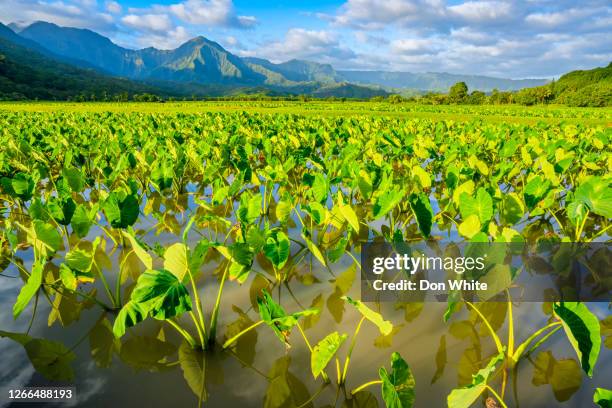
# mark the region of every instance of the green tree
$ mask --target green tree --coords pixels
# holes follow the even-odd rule
[[[465,103],[467,99],[468,93],[468,88],[465,82],[457,82],[450,88],[448,96],[449,102],[453,104],[458,104]]]

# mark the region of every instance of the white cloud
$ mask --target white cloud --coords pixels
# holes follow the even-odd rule
[[[293,28],[288,30],[283,40],[275,42],[267,43],[255,50],[249,51],[243,54],[255,55],[270,59],[274,62],[283,62],[292,59],[308,59],[320,62],[329,62],[336,60],[350,59],[355,57],[355,53],[347,47],[341,46],[337,35],[329,31],[323,30],[308,30],[301,28]]]
[[[593,13],[593,11],[589,9],[581,9],[573,8],[571,9],[555,12],[550,12],[546,13],[538,12],[527,15],[525,19],[526,22],[540,27],[553,27],[572,22],[578,21],[584,17]]]
[[[166,32],[156,32],[146,33],[139,37],[137,41],[141,47],[154,47],[160,49],[173,49],[183,44],[193,37],[191,33],[183,26],[179,26]]]
[[[122,23],[126,26],[143,31],[164,32],[169,31],[174,27],[168,15],[162,14],[144,14],[140,15],[132,14],[128,14],[121,19]]]
[[[434,52],[439,46],[437,39],[423,38],[412,38],[410,39],[402,39],[396,40],[391,43],[391,50],[395,53],[406,55],[421,54],[430,54]]]
[[[450,13],[470,22],[488,22],[502,18],[507,18],[513,16],[511,4],[507,2],[497,1],[469,1],[461,4],[450,6],[447,8]]]
[[[105,6],[106,10],[110,13],[114,14],[118,14],[122,12],[122,6],[117,2],[113,0],[109,0],[111,1],[106,1]]]
[[[257,22],[256,18],[252,16],[237,16],[235,12],[233,4],[231,0],[187,0],[187,1],[166,6],[157,6],[158,9],[164,8],[184,22],[196,25],[217,26],[230,26],[246,28],[254,26]]]

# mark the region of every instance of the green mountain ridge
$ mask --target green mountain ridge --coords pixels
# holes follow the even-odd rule
[[[546,79],[516,80],[470,75],[457,75],[442,73],[417,74],[405,72],[365,71],[337,71],[331,65],[295,59],[277,64],[261,58],[246,57],[242,58],[229,52],[217,43],[202,37],[192,39],[173,50],[159,50],[152,47],[138,50],[127,49],[115,44],[109,39],[90,30],[62,27],[46,22],[37,22],[21,29],[19,35],[36,42],[55,54],[85,62],[109,74],[140,80],[158,80],[207,84],[221,84],[239,86],[257,86],[292,87],[300,83],[339,84],[348,83],[366,88],[394,90],[409,88],[421,91],[443,91],[456,82],[465,81],[471,89],[489,91],[495,88],[502,90],[516,90],[526,86],[545,85]]]

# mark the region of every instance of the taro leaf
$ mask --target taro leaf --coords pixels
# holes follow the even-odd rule
[[[72,198],[69,197],[64,199],[56,198],[51,198],[47,204],[47,208],[49,213],[54,220],[60,224],[66,226],[70,224],[73,216],[76,209],[76,204]]]
[[[176,346],[171,343],[155,337],[135,336],[130,336],[121,346],[120,353],[120,357],[123,362],[136,370],[146,370],[151,371],[158,370],[166,366],[166,359],[177,352]]]
[[[308,214],[317,225],[321,224],[326,221],[327,215],[327,209],[320,203],[315,201],[310,203],[309,205],[303,205],[301,208],[308,213]]]
[[[20,315],[30,302],[32,298],[38,291],[42,283],[43,267],[42,262],[34,262],[32,266],[32,270],[26,283],[22,287],[13,308],[13,317],[16,319]]]
[[[111,366],[113,354],[120,350],[120,342],[114,335],[111,325],[107,318],[103,315],[89,333],[89,340],[92,358],[98,367],[107,368]]]
[[[326,262],[324,256],[314,242],[303,233],[302,232],[301,236],[306,244],[306,245],[310,251],[320,263],[324,266],[326,266]]]
[[[253,261],[254,254],[252,249],[248,243],[237,242],[232,244],[229,250],[230,258],[232,262],[229,271],[229,276],[231,280],[236,280],[240,283],[244,283],[248,277]]]
[[[577,187],[574,196],[574,202],[582,203],[586,205],[591,212],[608,218],[612,218],[612,189],[610,181],[602,177],[591,177]]]
[[[445,370],[448,360],[447,360],[446,337],[445,335],[442,335],[440,339],[439,346],[435,356],[436,366],[436,371],[433,377],[432,376],[431,384],[433,384],[439,380],[442,376]]]
[[[71,224],[73,231],[77,234],[79,238],[85,237],[88,233],[92,225],[92,220],[89,213],[86,208],[83,204],[78,204],[71,220]]]
[[[91,271],[94,260],[94,252],[79,248],[73,248],[65,255],[65,262],[67,266],[74,270],[81,272],[86,273]]]
[[[527,184],[524,189],[524,198],[526,203],[529,210],[533,210],[537,204],[541,201],[548,191],[550,187],[550,181],[543,179],[538,175],[530,180]]]
[[[257,194],[250,196],[250,198],[248,194],[243,194],[241,197],[240,206],[238,210],[238,218],[242,223],[246,224],[250,224],[254,222],[260,215],[262,202],[261,195]]]
[[[424,237],[428,238],[431,232],[433,217],[433,211],[429,199],[425,193],[418,194],[411,194],[409,199],[410,203],[410,207],[416,219],[419,229]]]
[[[327,200],[328,192],[329,187],[327,181],[322,174],[317,173],[314,177],[312,181],[311,190],[310,190],[315,201],[322,203]]]
[[[412,169],[412,175],[419,183],[422,188],[430,188],[432,183],[431,178],[428,172],[421,167],[419,166],[414,166]]]
[[[192,310],[192,302],[186,287],[179,281],[177,277],[170,272],[164,269],[158,270],[147,270],[139,277],[135,287],[131,295],[131,301],[142,305],[149,312],[151,316],[159,320],[165,320],[179,315],[185,312]]]
[[[383,319],[382,315],[372,310],[360,301],[354,300],[347,296],[343,297],[347,302],[356,307],[357,310],[367,319],[378,327],[381,334],[386,336],[392,333],[393,327],[392,323]]]
[[[74,353],[68,349],[61,343],[49,340],[33,338],[25,334],[0,331],[0,337],[4,337],[9,338],[23,345],[28,357],[36,371],[51,381],[70,381],[74,380],[74,372],[70,364],[76,357]]]
[[[76,274],[65,264],[61,264],[59,268],[59,275],[63,285],[67,288],[74,291],[77,288],[78,282]]]
[[[330,262],[334,263],[341,259],[345,252],[348,241],[348,239],[347,238],[343,236],[337,243],[334,247],[329,249],[327,252],[327,258],[328,258]]]
[[[471,238],[477,234],[481,229],[481,224],[477,215],[473,214],[464,219],[463,221],[458,227],[458,232],[462,235],[468,238]]]
[[[129,241],[135,254],[138,258],[144,265],[148,269],[153,269],[153,261],[151,256],[141,245],[138,241],[133,235],[123,231],[123,236],[127,238]]]
[[[337,352],[347,337],[346,333],[339,336],[338,332],[333,332],[320,341],[313,349],[311,356],[311,370],[315,380],[321,374]]]
[[[289,219],[290,214],[292,210],[292,206],[290,202],[285,200],[282,200],[277,203],[275,211],[276,216],[279,222],[283,224],[287,223]]]
[[[205,386],[206,362],[205,354],[200,350],[192,348],[187,342],[183,342],[179,348],[179,361],[185,379],[190,388],[200,401],[205,401],[207,398],[207,394]]]
[[[382,381],[381,390],[382,397],[386,404],[387,408],[409,408],[413,407],[415,399],[415,380],[408,365],[398,352],[393,352],[391,358],[391,371],[389,374],[383,366],[379,370],[379,376]]]
[[[164,253],[164,268],[175,276],[178,280],[182,282],[189,268],[188,249],[184,243],[176,243],[168,247]]]
[[[554,313],[561,319],[563,326],[565,332],[581,363],[582,368],[589,377],[592,377],[594,367],[597,361],[601,345],[601,334],[599,321],[595,315],[590,311],[584,303],[572,302],[566,302],[562,303],[555,303],[553,306]]]
[[[279,339],[288,345],[288,336],[294,324],[284,324],[284,322],[278,319],[287,317],[287,314],[283,308],[273,300],[267,290],[262,290],[262,296],[257,297],[257,302],[260,315],[267,325],[271,327]]]
[[[106,214],[106,216],[110,224],[114,228],[126,228],[132,225],[137,221],[139,213],[139,204],[137,196],[133,194],[128,195],[124,198],[120,198],[120,194],[116,192],[112,192],[103,204],[103,208]]]
[[[593,401],[602,408],[612,408],[612,390],[605,389],[601,388],[597,388],[594,394]]]
[[[491,359],[485,368],[481,369],[474,375],[473,375],[471,384],[464,387],[453,389],[447,398],[448,408],[464,408],[469,407],[473,404],[486,388],[489,377],[496,371],[497,365],[504,360],[505,349]]]
[[[41,220],[34,220],[32,228],[26,228],[18,224],[22,229],[26,231],[28,238],[28,242],[33,246],[36,253],[44,258],[47,258],[55,253],[62,245],[62,238],[54,226]]]
[[[148,309],[143,305],[129,300],[122,308],[119,312],[115,320],[113,327],[113,334],[120,339],[125,333],[127,328],[135,326],[138,323],[143,321],[148,316]]]
[[[283,308],[273,300],[267,290],[263,290],[262,295],[257,298],[257,302],[260,315],[263,321],[272,329],[279,339],[289,346],[288,338],[291,330],[298,322],[299,318],[313,315],[320,312],[313,309],[308,309],[292,314],[287,314]]]
[[[400,203],[404,196],[405,191],[401,190],[389,190],[384,192],[377,197],[373,207],[373,214],[374,220],[384,216],[396,206]]]
[[[85,184],[85,180],[79,169],[75,168],[63,168],[62,174],[65,180],[66,180],[72,191],[78,193],[83,189]]]
[[[31,197],[35,187],[35,183],[33,179],[30,175],[20,172],[12,178],[2,177],[1,183],[3,190],[8,194],[12,196],[20,198],[24,201],[28,201]]]
[[[534,371],[532,383],[537,386],[546,384],[550,384],[556,400],[562,402],[569,400],[576,392],[580,388],[582,381],[582,375],[579,364],[573,359],[556,360],[551,351],[546,351],[538,354],[534,362]]]
[[[340,203],[339,206],[339,210],[341,214],[346,220],[354,231],[359,232],[359,220],[355,212],[351,206]]]
[[[277,270],[283,268],[289,258],[290,248],[290,242],[285,233],[280,230],[274,230],[269,233],[263,249],[266,258],[270,260]]]
[[[519,222],[522,218],[524,214],[525,210],[523,203],[520,197],[516,193],[513,192],[503,195],[503,204],[501,214],[501,219],[504,224],[509,225],[513,225]]]
[[[481,187],[478,190],[475,198],[463,192],[460,197],[460,211],[463,219],[465,220],[472,215],[477,215],[481,224],[487,224],[493,215],[493,202],[491,197],[485,189]]]

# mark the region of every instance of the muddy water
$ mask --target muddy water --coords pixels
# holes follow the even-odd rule
[[[64,328],[57,323],[48,328],[49,303],[41,301],[30,334],[35,337],[60,341],[68,347],[73,347],[77,357],[73,363],[78,400],[74,405],[90,407],[197,407],[198,399],[188,384],[178,360],[178,348],[182,341],[170,326],[161,324],[150,319],[130,331],[121,341],[141,337],[140,346],[113,357],[111,367],[99,368],[91,357],[89,334],[102,314],[96,306],[83,311],[78,321]],[[444,407],[450,391],[458,385],[460,373],[465,377],[464,350],[473,347],[470,336],[458,335],[451,324],[469,318],[465,310],[455,315],[448,325],[442,319],[446,304],[426,303],[421,311],[416,307],[408,313],[392,304],[382,303],[380,312],[399,329],[392,337],[381,339],[376,328],[366,322],[358,335],[347,378],[347,392],[366,382],[378,379],[379,366],[389,367],[390,354],[397,350],[410,365],[416,381],[416,407]],[[234,353],[222,352],[219,347],[207,357],[205,407],[261,407],[266,397],[274,399],[288,390],[276,387],[268,376],[284,363],[288,363],[288,377],[293,401],[284,407],[298,406],[317,396],[307,407],[345,406],[343,391],[332,385],[322,388],[322,380],[313,380],[310,370],[310,353],[298,330],[293,330],[290,339],[291,347],[287,349],[267,326],[257,327],[256,335],[246,336]],[[310,306],[314,298],[321,294],[324,304],[320,320],[305,333],[313,345],[332,331],[350,335],[339,353],[342,362],[360,315],[348,304],[342,313],[328,300],[333,293],[332,275],[314,264],[312,273],[320,282],[307,285],[292,280],[293,297],[286,288],[282,288],[280,302],[287,311],[294,312]],[[534,367],[530,361],[521,362],[517,383],[518,401],[514,399],[511,385],[507,388],[506,399],[510,406],[533,407],[590,407],[595,387],[612,387],[612,351],[603,347],[593,380],[583,375],[578,391],[566,393],[558,402],[550,385],[535,386],[532,382]],[[7,390],[27,386],[42,386],[51,384],[33,369],[21,345],[0,337],[0,406],[10,406]],[[239,318],[233,308],[237,307],[246,312],[253,321],[259,320],[248,295],[254,273],[242,286],[230,281],[224,288],[219,319],[218,340],[223,341],[227,326]],[[0,330],[26,332],[32,311],[31,305],[17,321],[13,320],[11,310],[22,283],[20,279],[0,276]],[[517,342],[547,323],[540,303],[524,303],[516,307],[514,314]],[[209,315],[215,301],[218,282],[210,267],[199,281],[199,289],[205,312]],[[551,350],[557,360],[576,357],[562,332],[557,332],[541,350]],[[151,364],[149,346],[161,342],[173,350],[162,363]],[[436,354],[443,335],[446,342],[446,363],[440,377],[432,383],[437,370]],[[495,349],[490,337],[479,337],[483,367]],[[156,236],[150,232],[145,240],[150,244],[176,242],[178,237],[166,234]],[[352,261],[347,256],[332,267],[335,276],[347,269]],[[609,314],[606,304],[591,304],[591,308],[601,319]],[[367,388],[383,407],[379,385]],[[360,295],[358,277],[348,295],[358,299]],[[335,382],[335,366],[333,362],[326,368],[330,378]],[[16,269],[10,266],[3,274],[17,277]],[[107,277],[113,288],[117,267]],[[32,261],[20,252],[27,268]],[[503,326],[498,333],[505,339],[507,330]],[[98,286],[98,296],[104,298],[103,288]],[[148,220],[140,227],[146,229],[153,220]],[[98,231],[92,230],[89,239],[93,240]],[[274,297],[278,302],[278,290],[273,290]],[[183,322],[190,327],[186,317]]]
[[[402,327],[393,337],[389,348],[373,344],[379,336],[376,328],[365,323],[359,335],[349,370],[348,389],[377,378],[378,367],[387,364],[392,351],[399,351],[410,365],[416,379],[417,407],[443,407],[450,390],[457,385],[458,360],[470,343],[453,337],[441,319],[445,304],[427,303],[415,319],[407,323],[403,310],[394,310],[393,305],[383,304],[381,310],[385,317]],[[294,388],[297,401],[305,401],[320,389],[321,381],[314,381],[310,373],[309,353],[298,331],[294,330],[290,339],[292,347],[287,350],[267,327],[259,326],[252,363],[245,367],[235,355],[219,352],[209,359],[206,379],[208,398],[204,405],[212,407],[240,406],[245,407],[261,407],[270,383],[266,377],[275,362],[290,356],[289,372],[299,381]],[[197,406],[198,400],[185,381],[181,367],[176,365],[154,371],[132,368],[115,355],[111,368],[98,368],[91,359],[89,341],[85,340],[76,347],[77,359],[74,363],[79,406],[98,407],[184,407]],[[521,364],[518,383],[520,407],[543,407],[558,406],[572,407],[589,406],[595,386],[609,387],[612,374],[612,352],[603,348],[594,379],[583,378],[581,388],[564,404],[557,402],[549,385],[532,386],[533,366],[528,362]],[[50,384],[33,370],[21,346],[3,338],[0,342],[0,389],[3,406],[8,406],[7,389]],[[76,343],[93,326],[100,316],[99,309],[93,308],[84,312],[78,322],[65,329],[58,325],[48,328],[45,319],[38,318],[30,333],[36,337],[58,340],[69,346]],[[327,307],[323,310],[320,321],[306,332],[310,342],[316,342],[331,331],[352,334],[360,317],[348,305],[341,322],[337,324]],[[26,331],[28,318],[13,321],[10,310],[21,283],[16,279],[3,278],[0,293],[0,328],[11,331]],[[252,306],[246,288],[230,283],[223,294],[219,334],[222,338],[226,325],[237,318],[231,307],[236,305],[246,312]],[[517,338],[521,339],[546,322],[539,303],[521,304],[516,310]],[[294,291],[296,299],[304,306],[309,306],[312,299],[321,294],[326,300],[332,292],[324,277],[327,272],[319,272],[322,282]],[[442,376],[433,384],[429,384],[436,371],[435,356],[440,340],[446,334],[448,362]],[[557,359],[573,357],[573,352],[560,332],[545,348],[552,350]],[[212,308],[217,285],[210,275],[199,287],[207,311]],[[337,397],[336,387],[329,386],[320,391],[312,406],[318,407],[333,404]],[[160,327],[154,322],[149,322],[134,331],[139,335],[155,337]],[[281,303],[289,311],[301,308],[285,289],[281,295]],[[494,350],[489,338],[482,338],[483,355],[490,355]],[[166,326],[167,341],[179,345],[180,339]],[[606,315],[605,305],[594,306],[601,318]],[[359,298],[358,285],[353,285],[350,295]],[[46,316],[49,309],[41,305],[38,316]],[[332,364],[327,368],[331,378],[335,379],[335,370]],[[369,389],[379,398],[378,385]],[[453,319],[460,320],[466,316],[464,312]],[[340,407],[343,399],[341,392],[337,402]],[[251,319],[256,319],[255,311],[250,310]],[[252,354],[248,352],[241,353],[243,358]],[[336,270],[340,271],[347,265],[340,265]]]

